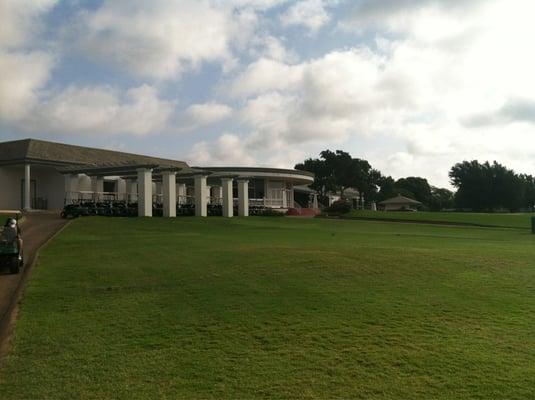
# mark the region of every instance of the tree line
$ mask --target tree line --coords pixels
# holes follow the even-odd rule
[[[487,162],[481,163],[475,161],[464,161],[453,166],[449,172],[449,176],[452,184],[457,190],[455,194],[455,206],[460,209],[468,209],[479,212],[488,211],[507,210],[513,212],[523,210],[532,211],[535,203],[535,177],[525,174],[518,174],[495,161],[491,163]]]
[[[323,150],[318,158],[309,158],[295,166],[296,169],[313,172],[316,178],[311,188],[317,191],[322,204],[326,204],[328,193],[335,193],[343,197],[348,189],[357,189],[362,200],[378,202],[395,196],[399,194],[419,201],[423,204],[423,208],[435,211],[449,209],[471,210],[476,212],[507,210],[512,212],[520,210],[532,210],[535,200],[535,179],[532,175],[518,174],[496,162],[479,163],[478,161],[464,161],[453,166],[449,172],[450,181],[456,191],[432,186],[423,177],[409,177],[397,179],[384,175],[378,170],[373,168],[367,160],[352,157],[349,153],[341,150]]]

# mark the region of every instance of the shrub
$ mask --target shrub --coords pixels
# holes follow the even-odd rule
[[[260,207],[258,208],[251,208],[250,211],[250,215],[258,216],[275,217],[280,217],[285,215],[285,213],[283,212],[278,211],[274,209],[266,207]]]

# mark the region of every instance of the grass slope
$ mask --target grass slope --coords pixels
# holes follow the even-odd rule
[[[535,237],[522,230],[289,218],[127,219],[86,218],[75,221],[43,251],[24,298],[12,350],[0,375],[0,399],[38,399],[249,398],[476,399],[491,398],[526,399],[535,392]]]
[[[531,226],[531,217],[535,217],[535,213],[485,213],[451,212],[376,212],[361,210],[353,211],[346,217],[356,218],[406,221],[423,222],[431,222],[442,223],[474,225],[496,227],[521,228],[529,229]]]

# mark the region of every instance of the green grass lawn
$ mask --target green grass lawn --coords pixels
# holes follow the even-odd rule
[[[531,226],[531,217],[535,217],[535,213],[479,213],[457,212],[386,212],[380,211],[376,212],[361,210],[353,211],[346,217],[372,219],[414,221],[459,224],[465,224],[498,227],[523,228],[529,229]]]
[[[43,251],[25,294],[11,352],[0,374],[0,399],[17,399],[271,398],[429,399],[530,399],[535,391],[535,239],[526,229],[477,228],[362,221],[258,217],[245,219],[207,218],[154,219],[88,218],[76,220]]]

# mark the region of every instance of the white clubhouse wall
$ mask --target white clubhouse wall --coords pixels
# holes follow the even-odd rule
[[[31,180],[36,182],[36,193],[35,197],[42,198],[47,200],[47,208],[50,210],[60,210],[64,207],[65,185],[64,176],[57,171],[54,167],[31,165],[30,170]],[[16,166],[10,166],[0,167],[0,209],[20,209],[22,205],[21,190],[21,182],[24,178],[24,165],[18,165]],[[91,181],[89,177],[84,175],[78,175],[73,189],[77,191],[91,191]]]
[[[0,167],[0,209],[21,209],[21,180],[24,176],[24,171],[23,166],[11,167]]]

